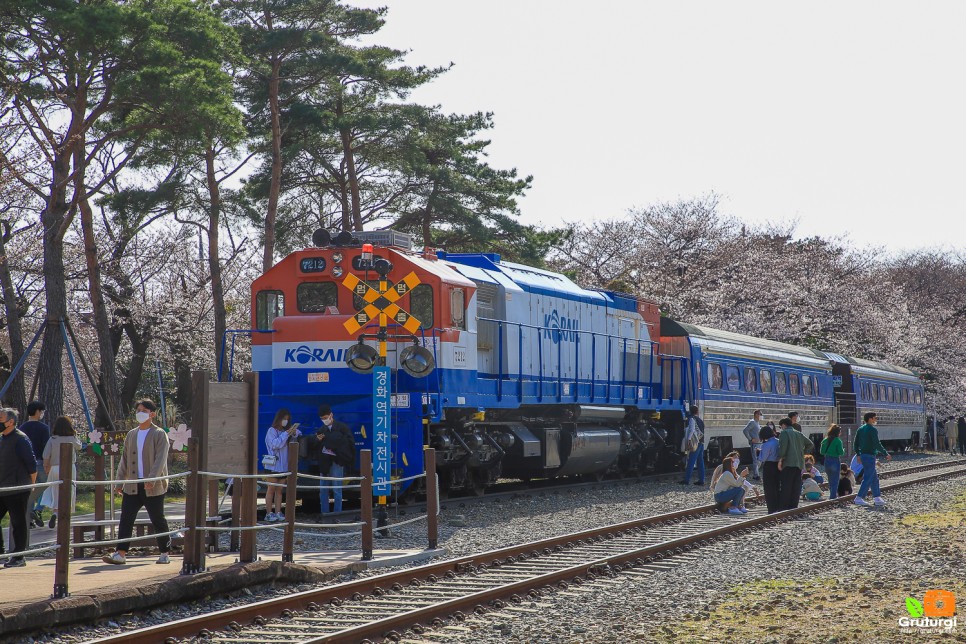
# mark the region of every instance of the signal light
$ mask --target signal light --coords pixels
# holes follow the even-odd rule
[[[357,373],[363,374],[367,374],[371,372],[377,360],[377,350],[371,346],[366,344],[360,339],[359,343],[351,347],[346,351],[345,360],[348,367]]]
[[[435,361],[431,352],[427,349],[417,344],[415,344],[406,348],[400,353],[399,358],[400,365],[406,373],[414,377],[424,377],[430,374],[435,368]]]

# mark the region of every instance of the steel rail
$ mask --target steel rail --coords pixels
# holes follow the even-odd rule
[[[227,627],[240,628],[243,623],[264,623],[267,619],[301,610],[319,610],[322,604],[361,599],[370,594],[384,595],[384,587],[397,589],[414,581],[459,575],[478,567],[497,566],[511,558],[529,558],[564,550],[566,546],[579,542],[594,541],[644,529],[676,524],[706,516],[720,516],[711,504],[548,538],[349,582],[196,616],[93,641],[100,643],[163,641],[172,638],[212,635],[215,630]],[[469,607],[485,609],[484,604],[534,589],[623,565],[628,562],[650,563],[670,554],[679,554],[709,540],[841,506],[854,499],[855,494],[758,517],[749,517],[724,526],[571,566],[550,573],[489,589],[396,615],[314,639],[301,640],[308,642],[341,642],[358,641],[396,629],[423,624]],[[930,476],[883,485],[883,489],[895,489],[955,475],[966,475],[966,459],[885,471],[879,475],[883,479],[911,475],[930,470],[943,470]]]

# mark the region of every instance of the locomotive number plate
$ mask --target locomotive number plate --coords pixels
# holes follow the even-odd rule
[[[307,374],[307,378],[308,382],[312,383],[329,382],[329,372],[313,372]]]

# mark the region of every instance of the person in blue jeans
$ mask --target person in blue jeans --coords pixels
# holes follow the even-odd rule
[[[876,430],[877,416],[875,412],[867,412],[864,416],[864,424],[857,430],[854,442],[854,451],[859,457],[862,466],[863,478],[854,502],[858,506],[870,506],[865,497],[871,488],[874,499],[873,503],[877,506],[883,506],[887,504],[881,496],[878,477],[876,469],[876,454],[885,454],[887,461],[892,459],[880,441]]]
[[[682,451],[688,455],[687,464],[684,479],[679,483],[686,485],[690,483],[691,476],[696,464],[698,469],[698,479],[693,485],[705,485],[705,465],[704,460],[705,442],[705,426],[703,421],[699,416],[699,410],[697,406],[691,406],[688,423],[682,443]]]
[[[749,471],[746,466],[739,475],[736,471],[735,463],[737,459],[726,457],[723,461],[723,470],[714,487],[714,498],[718,506],[719,511],[734,514],[746,514],[747,510],[744,506],[745,489],[744,484]]]
[[[834,499],[838,497],[838,491],[841,469],[841,459],[844,455],[844,446],[840,437],[841,431],[841,426],[833,423],[829,428],[826,436],[823,440],[820,446],[820,453],[824,458],[825,471],[828,478],[829,499]]]
[[[332,408],[325,403],[319,406],[319,415],[323,425],[315,437],[320,476],[342,478],[345,474],[345,469],[355,461],[355,439],[350,429],[345,423],[335,420]],[[332,512],[342,512],[343,492],[341,482],[321,480],[320,485],[320,505],[322,514],[329,512],[329,493],[331,489],[333,501]]]

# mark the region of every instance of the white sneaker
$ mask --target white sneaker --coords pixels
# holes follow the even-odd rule
[[[102,556],[102,560],[106,563],[121,565],[126,564],[126,559],[124,555],[117,551],[116,551],[111,554]]]
[[[886,505],[886,501],[881,497],[875,497],[874,500],[874,505],[877,506],[884,506]]]
[[[159,564],[169,564],[170,562],[170,558],[168,554],[169,553],[162,553],[159,557],[156,563]]]
[[[856,497],[854,501],[854,504],[865,507],[869,507],[870,505],[865,499],[860,497]]]

